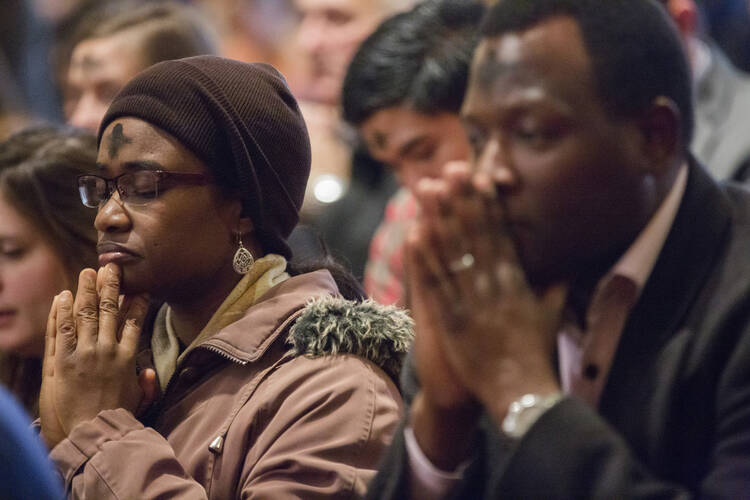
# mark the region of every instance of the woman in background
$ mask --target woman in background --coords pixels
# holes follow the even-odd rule
[[[32,416],[37,416],[45,326],[54,295],[76,284],[80,269],[96,264],[96,234],[93,226],[94,214],[81,205],[74,184],[76,176],[93,171],[96,159],[95,137],[83,132],[45,126],[31,128],[16,134],[0,144],[0,381],[10,389]]]

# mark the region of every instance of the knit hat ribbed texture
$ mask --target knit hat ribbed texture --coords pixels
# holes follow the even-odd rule
[[[257,63],[244,63],[213,56],[199,56],[159,63],[145,70],[128,83],[114,99],[101,123],[98,136],[99,143],[106,127],[119,117],[134,117],[145,121],[169,133],[206,163],[219,185],[239,192],[243,203],[244,213],[252,219],[257,236],[265,251],[292,257],[286,239],[298,221],[310,169],[310,142],[305,124],[297,104],[282,75],[271,66]]]

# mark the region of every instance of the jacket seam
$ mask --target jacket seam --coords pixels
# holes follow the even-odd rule
[[[100,470],[99,470],[93,462],[91,462],[90,465],[93,470],[94,470],[101,481],[107,488],[110,492],[113,498],[118,499],[120,498],[115,492],[104,477]]]
[[[374,374],[368,360],[355,356],[356,359],[360,362],[367,373],[369,399],[369,403],[364,418],[363,427],[363,431],[358,442],[358,447],[356,457],[358,459],[362,456],[366,444],[369,440],[371,436],[374,423],[376,400],[375,380],[373,378]],[[355,489],[360,468],[347,464],[353,471],[351,483],[349,488],[351,497],[354,498],[356,493]]]

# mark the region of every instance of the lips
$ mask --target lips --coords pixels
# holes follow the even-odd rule
[[[99,265],[103,267],[110,262],[114,262],[120,264],[124,264],[133,261],[141,257],[139,255],[125,246],[117,243],[104,241],[97,244],[97,251],[99,255]]]
[[[0,328],[6,326],[11,323],[16,315],[16,311],[12,309],[0,309]]]

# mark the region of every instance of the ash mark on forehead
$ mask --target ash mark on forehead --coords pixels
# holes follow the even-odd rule
[[[500,77],[514,70],[518,71],[518,65],[514,63],[506,63],[493,58],[486,58],[477,69],[477,81],[482,88],[491,88]]]
[[[88,72],[93,71],[97,69],[101,66],[101,61],[87,54],[82,60],[79,65],[82,70]]]
[[[384,149],[387,145],[387,135],[379,131],[376,131],[373,136],[373,141],[378,149]]]
[[[134,141],[123,134],[123,127],[121,123],[117,123],[114,127],[109,139],[108,151],[110,159],[113,159],[118,154],[120,149],[123,145],[130,144]]]

